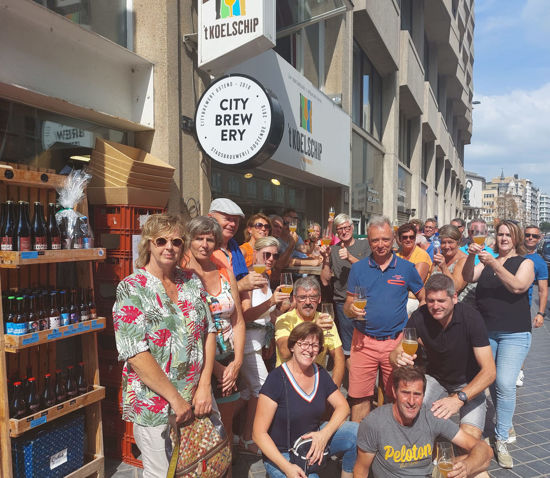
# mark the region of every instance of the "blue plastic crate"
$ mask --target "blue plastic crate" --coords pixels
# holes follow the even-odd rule
[[[80,412],[64,419],[53,422],[46,428],[27,436],[21,437],[12,441],[12,449],[14,476],[29,478],[40,476],[42,478],[61,478],[83,466],[84,462],[84,416]]]

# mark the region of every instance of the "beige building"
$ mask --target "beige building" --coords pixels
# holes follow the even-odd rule
[[[202,154],[187,126],[200,96],[213,78],[197,68],[197,2],[190,0],[72,0],[60,2],[21,0],[0,0],[0,60],[11,67],[0,70],[0,122],[10,134],[0,160],[24,162],[48,149],[54,140],[90,147],[97,136],[141,147],[176,167],[169,207],[193,215],[206,212],[212,197],[231,196],[248,212],[261,209],[274,213],[293,206],[304,219],[324,220],[330,206],[351,214],[361,228],[372,214],[382,213],[401,223],[412,217],[437,216],[442,224],[461,214],[464,188],[464,146],[470,143],[472,128],[474,0],[371,0],[277,1],[277,47],[228,70],[257,73],[258,81],[272,85],[285,109],[285,136],[300,128],[293,118],[297,94],[313,100],[313,130],[308,132],[317,144],[323,144],[324,157],[312,157],[289,150],[287,135],[272,158],[251,172],[216,165]]]

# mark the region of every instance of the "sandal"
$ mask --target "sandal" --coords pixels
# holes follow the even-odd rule
[[[245,440],[241,438],[241,439],[239,443],[239,453],[260,457],[262,456],[262,452],[261,451],[258,447],[253,440]],[[256,448],[256,451],[255,451],[249,447],[253,447],[252,446]]]

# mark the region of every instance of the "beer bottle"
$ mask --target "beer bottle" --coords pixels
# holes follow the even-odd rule
[[[79,367],[77,381],[77,386],[78,394],[80,395],[86,393],[87,393],[88,389],[87,383],[85,377],[84,362],[79,362]]]
[[[44,389],[42,395],[42,408],[46,409],[54,406],[56,402],[55,392],[54,391],[51,380],[51,374],[47,373],[44,377]]]
[[[48,222],[47,231],[48,249],[55,250],[61,250],[61,234],[60,229],[57,223],[55,215],[55,210],[56,206],[55,203],[48,203]]]
[[[43,207],[40,202],[34,202],[34,213],[32,225],[31,229],[32,245],[33,250],[38,251],[47,250],[47,232],[45,224]]]
[[[13,251],[13,239],[15,235],[16,228],[15,206],[13,201],[6,201],[6,214],[2,226],[0,233],[1,237],[1,247],[0,245],[2,251]]]
[[[60,228],[61,238],[61,248],[64,249],[71,249],[72,247],[72,239],[70,234],[69,233],[69,228],[68,224],[69,224],[68,218],[65,216],[61,218]]]
[[[23,418],[27,412],[27,407],[26,402],[24,397],[22,381],[18,381],[13,383],[13,396],[12,400],[10,404],[10,415],[12,418],[19,419]]]
[[[31,251],[31,230],[29,218],[28,207],[28,202],[22,201],[18,201],[19,209],[19,213],[18,222],[15,235],[16,239],[16,246],[18,251]]]
[[[49,329],[59,328],[61,319],[59,310],[57,306],[57,300],[56,302],[57,292],[50,292],[50,301],[49,324]]]
[[[67,368],[67,395],[69,400],[77,396],[78,392],[76,378],[74,374],[74,366],[70,364]]]
[[[74,226],[72,237],[72,245],[73,249],[82,249],[83,247],[84,239],[81,225],[81,221],[80,217],[77,217]]]
[[[85,215],[80,218],[81,224],[81,228],[83,236],[83,248],[90,249],[94,247],[94,236],[89,224],[88,219]]]
[[[47,330],[49,327],[49,316],[47,308],[47,300],[46,302],[47,293],[43,290],[38,296],[37,294],[38,300],[38,310],[39,322],[40,330]]]
[[[56,369],[56,381],[55,392],[56,402],[59,403],[63,402],[67,400],[67,391],[64,378],[60,369]]]
[[[93,293],[93,289],[89,287],[88,292],[88,305],[90,316],[90,320],[94,320],[97,319],[97,311],[94,299]]]
[[[70,323],[70,318],[69,311],[67,305],[67,295],[66,290],[62,290],[59,292],[60,302],[60,307],[61,325],[69,325]]]
[[[35,377],[30,377],[28,380],[29,384],[28,385],[29,391],[27,401],[28,408],[31,415],[36,413],[40,411],[40,398],[38,394],[36,381]]]
[[[71,302],[69,308],[70,323],[72,324],[80,322],[80,316],[79,309],[77,303],[77,295],[76,297],[77,292],[76,289],[72,289],[71,292]]]
[[[13,335],[23,335],[27,333],[28,319],[25,309],[25,301],[23,296],[16,297],[17,310],[17,314],[15,318],[13,329]]]
[[[40,330],[40,325],[36,301],[36,295],[28,295],[28,333],[37,332]]]
[[[1,205],[0,214],[0,230],[1,232],[3,228],[5,223],[7,211],[7,205],[6,203],[2,203]]]
[[[80,303],[79,307],[80,315],[80,321],[83,322],[89,320],[90,320],[90,315],[88,305],[88,303],[85,296],[86,290],[87,289],[80,289]]]
[[[6,320],[5,326],[6,330],[5,333],[10,334],[14,334],[14,324],[16,313],[15,296],[11,295],[7,297]]]

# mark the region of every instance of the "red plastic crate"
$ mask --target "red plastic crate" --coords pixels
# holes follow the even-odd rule
[[[94,278],[98,281],[102,281],[111,282],[115,289],[118,283],[133,272],[132,255],[131,251],[129,252],[115,251],[108,251],[106,259],[103,261],[95,263],[95,271]]]
[[[144,215],[166,212],[164,208],[130,206],[124,205],[116,206],[99,206],[95,205],[93,209],[93,230],[114,231],[118,231],[138,234],[142,231],[139,222],[139,216]]]
[[[96,247],[104,247],[108,252],[112,251],[117,252],[132,252],[132,235],[137,233],[107,230],[100,230],[94,230],[94,239]]]

